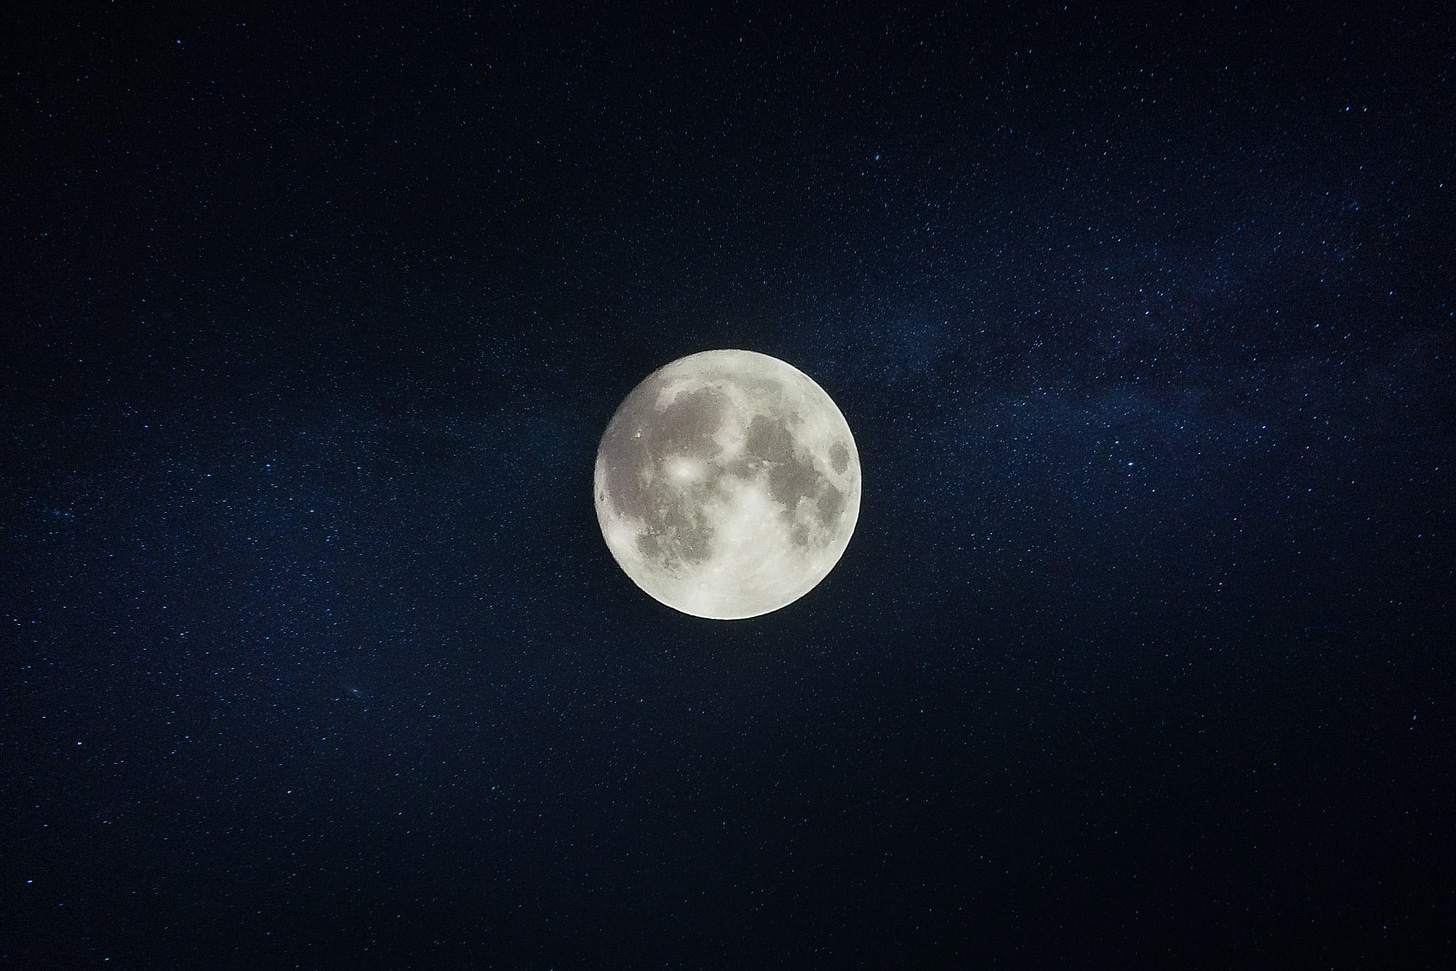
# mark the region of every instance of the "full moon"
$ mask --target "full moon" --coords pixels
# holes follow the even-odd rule
[[[710,350],[675,360],[648,376],[621,403],[601,439],[594,470],[595,508],[608,549],[633,582],[663,604],[693,616],[722,620],[749,618],[777,610],[805,595],[831,571],[845,550],[857,521],[861,494],[860,460],[849,426],[829,395],[804,373],[774,357],[743,350]]]

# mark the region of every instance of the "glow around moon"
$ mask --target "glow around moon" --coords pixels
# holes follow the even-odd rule
[[[748,350],[714,350],[683,357],[650,374],[620,405],[601,439],[595,467],[595,506],[606,544],[627,575],[653,598],[686,614],[713,619],[741,619],[774,611],[802,597],[829,573],[845,550],[857,520],[861,494],[860,460],[849,426],[832,400],[811,378],[781,360]]]

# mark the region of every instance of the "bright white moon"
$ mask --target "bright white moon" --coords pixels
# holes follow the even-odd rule
[[[683,357],[650,374],[620,405],[601,439],[595,467],[595,506],[606,543],[617,562],[635,583],[658,601],[687,614],[714,619],[742,619],[774,611],[802,597],[828,574],[844,552],[857,521],[861,492],[860,462],[850,428],[829,395],[808,376],[774,357],[743,350],[712,350]]]

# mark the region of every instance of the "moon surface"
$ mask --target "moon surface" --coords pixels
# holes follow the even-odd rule
[[[846,548],[857,521],[861,494],[860,460],[848,423],[827,393],[805,374],[777,358],[745,350],[711,350],[678,359],[649,375],[621,403],[603,435],[594,468],[595,507],[606,544],[619,565],[640,588],[665,605],[694,616],[723,620],[748,618],[777,610],[805,595],[831,571]]]

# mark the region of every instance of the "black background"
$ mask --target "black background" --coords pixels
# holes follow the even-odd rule
[[[948,13],[861,6],[462,7],[353,3],[194,11],[127,3],[8,12],[0,64],[0,619],[6,675],[0,683],[0,965],[18,967],[1436,967],[1456,953],[1453,612],[1456,37],[1437,5],[969,5]],[[720,624],[678,615],[638,592],[606,553],[590,503],[593,452],[614,407],[648,372],[687,352],[739,346],[785,358],[830,391],[857,435],[866,483],[858,530],[837,570],[799,603],[756,620]]]

